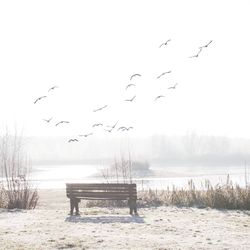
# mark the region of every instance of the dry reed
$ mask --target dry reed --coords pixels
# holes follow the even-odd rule
[[[188,188],[177,188],[173,187],[172,189],[168,188],[165,190],[150,190],[138,192],[142,200],[142,206],[169,205],[185,207],[197,207],[202,208],[207,207],[221,209],[237,209],[250,210],[250,189],[249,185],[242,187],[236,184],[234,185],[228,176],[225,184],[223,185],[218,184],[212,187],[210,180],[206,180],[203,189],[197,189],[192,179],[188,183]]]
[[[205,180],[205,182],[202,189],[197,189],[194,184],[193,180],[189,180],[187,189],[183,188],[169,187],[164,190],[151,189],[140,191],[138,191],[138,207],[172,206],[185,207],[192,207],[205,208],[207,207],[219,209],[227,209],[250,210],[250,186],[241,187],[236,184],[234,185],[228,176],[225,185],[219,184],[213,186],[209,180]],[[85,204],[88,207],[92,207],[96,206],[101,207],[107,207],[112,206],[123,207],[127,206],[127,201],[117,201],[97,200],[95,201],[86,201]]]

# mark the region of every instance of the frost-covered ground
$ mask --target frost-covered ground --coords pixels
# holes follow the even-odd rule
[[[147,208],[139,209],[139,217],[131,217],[128,213],[128,208],[84,208],[81,203],[81,216],[77,217],[68,215],[68,200],[65,196],[65,191],[60,190],[52,191],[47,190],[42,192],[39,206],[34,210],[26,211],[14,210],[10,211],[4,210],[0,210],[0,249],[116,249],[250,249],[250,212],[242,211],[221,211],[210,209],[183,208],[169,207]]]

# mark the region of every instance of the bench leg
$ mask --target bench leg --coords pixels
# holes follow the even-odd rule
[[[138,215],[137,210],[137,205],[136,200],[129,199],[128,204],[129,204],[130,214],[131,215],[133,215],[133,213],[136,215]]]
[[[79,204],[80,200],[75,198],[71,198],[70,201],[70,215],[73,215],[74,209],[76,210],[76,215],[77,215],[81,214],[79,212]]]
[[[134,212],[135,213],[133,214],[138,215],[137,209],[137,205],[135,201]]]
[[[134,214],[133,213],[133,208],[134,207],[130,206],[130,215]]]
[[[70,215],[73,215],[74,206],[74,202],[73,199],[70,199]]]
[[[75,204],[76,215],[80,215],[79,210],[79,200],[77,200],[76,199]]]

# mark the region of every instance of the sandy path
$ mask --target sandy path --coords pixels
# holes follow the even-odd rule
[[[250,249],[250,212],[238,211],[221,211],[209,209],[182,208],[170,207],[144,208],[139,210],[140,217],[129,217],[127,208],[85,208],[81,205],[81,217],[76,217],[67,215],[68,209],[68,202],[62,194],[60,197],[56,191],[46,195],[46,190],[41,197],[41,202],[37,209],[29,211],[12,211],[0,210],[0,249]]]

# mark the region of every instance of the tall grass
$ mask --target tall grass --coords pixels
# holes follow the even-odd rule
[[[206,180],[204,185],[202,189],[197,189],[194,184],[193,180],[189,180],[187,189],[181,188],[177,188],[173,187],[172,189],[168,188],[165,190],[148,190],[139,192],[139,196],[141,197],[143,206],[149,206],[170,205],[183,207],[197,207],[202,208],[207,207],[221,209],[239,209],[250,210],[250,186],[241,187],[236,184],[234,185],[228,176],[225,185],[218,184],[213,186],[209,180]]]
[[[219,209],[240,210],[250,210],[250,185],[246,185],[245,187],[241,187],[231,181],[229,175],[225,184],[218,184],[213,186],[209,180],[205,180],[203,187],[198,189],[196,187],[193,180],[189,180],[187,188],[183,188],[169,187],[163,190],[151,189],[140,191],[138,191],[138,207],[148,207],[167,206],[190,207],[206,208],[207,207]],[[86,201],[85,204],[88,207],[98,206],[101,207],[107,207],[112,206],[123,207],[127,206],[127,201],[122,201],[95,200],[97,201]]]

